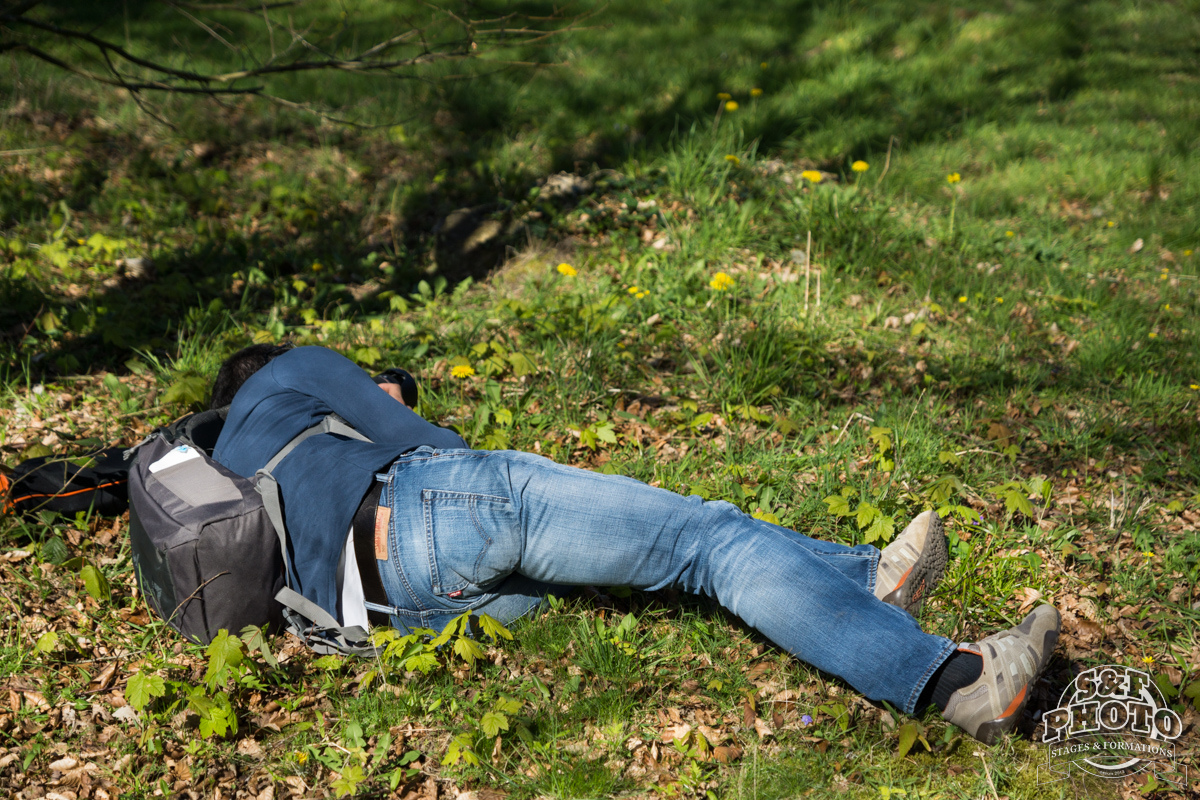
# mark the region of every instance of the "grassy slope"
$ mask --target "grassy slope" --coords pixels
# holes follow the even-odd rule
[[[1194,4],[1019,4],[1006,11],[903,4],[671,3],[611,6],[604,23],[559,44],[564,67],[490,74],[474,81],[371,85],[341,77],[273,86],[295,98],[316,90],[363,115],[404,124],[367,133],[322,125],[250,104],[223,110],[175,98],[163,107],[182,126],[167,131],[118,98],[22,64],[5,79],[13,109],[0,134],[11,154],[0,184],[9,253],[2,282],[7,376],[3,447],[10,464],[41,446],[69,453],[79,437],[127,441],[197,397],[220,356],[250,336],[290,336],[338,347],[365,364],[415,364],[425,379],[426,415],[461,427],[477,446],[511,446],[733,502],[820,536],[858,542],[870,533],[821,502],[845,490],[897,527],[927,504],[949,513],[956,559],[925,627],[965,638],[1009,624],[1034,589],[1066,613],[1064,643],[1034,706],[1052,709],[1074,666],[1148,661],[1169,687],[1196,681],[1197,519],[1196,206],[1196,17]],[[5,566],[6,597],[23,615],[8,624],[2,658],[15,683],[41,692],[0,719],[15,760],[0,777],[15,789],[45,786],[62,755],[99,764],[94,777],[135,793],[190,780],[253,788],[290,776],[319,787],[357,758],[355,720],[368,735],[392,728],[392,754],[366,764],[379,788],[411,749],[422,774],[397,773],[401,794],[430,777],[522,796],[670,792],[767,797],[836,790],[871,798],[893,787],[956,798],[990,792],[1032,798],[1039,747],[1022,738],[980,753],[931,716],[925,734],[939,752],[899,757],[884,713],[761,645],[712,610],[638,596],[607,601],[639,621],[612,641],[616,619],[592,600],[532,620],[471,674],[452,664],[389,695],[355,688],[363,668],[292,660],[265,690],[231,692],[259,749],[197,740],[186,719],[158,706],[145,734],[108,726],[133,666],[180,680],[196,655],[168,668],[173,639],[139,616],[120,525],[84,520],[7,523],[8,546],[33,553]],[[431,228],[451,208],[476,204],[523,225],[521,255],[491,279],[431,297],[415,285],[436,275]],[[596,185],[574,208],[542,201],[530,189],[557,168],[590,174]],[[130,22],[133,35],[192,37],[192,29],[147,7]],[[803,268],[795,256],[812,231],[822,299],[805,314]],[[99,565],[114,585],[111,601],[87,599],[74,556]],[[496,753],[480,722],[503,698],[519,702]],[[469,735],[484,764],[440,764],[457,734]],[[116,258],[152,255],[154,279],[119,278]],[[51,628],[66,635],[36,656],[29,646]],[[707,751],[716,744],[743,751],[724,765]],[[718,270],[734,277],[727,293],[708,286]],[[799,176],[808,167],[831,176],[815,186]],[[715,119],[723,91],[740,105]],[[470,363],[474,378],[450,378],[455,363]],[[1116,788],[1063,786],[1064,797]],[[711,732],[673,742],[684,724]],[[127,751],[133,766],[109,773]],[[578,275],[553,270],[565,258]]]

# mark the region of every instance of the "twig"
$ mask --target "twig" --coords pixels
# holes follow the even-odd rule
[[[187,597],[179,603],[165,621],[169,624],[187,603],[196,598],[199,592],[207,585],[219,577],[230,574],[230,571],[223,571],[214,575],[197,586],[195,590]]]
[[[26,0],[26,1],[4,12],[6,17],[9,16],[16,17],[25,13],[41,3],[44,0]]]
[[[265,0],[261,4],[261,9],[264,25],[268,33],[269,42],[271,53],[270,61],[274,61],[277,56],[275,47],[274,28],[270,20],[268,13],[268,9]]]
[[[885,165],[879,177],[876,181],[876,187],[880,184],[890,167],[890,158],[892,150],[892,145],[896,138],[895,136],[890,136],[885,161]]]
[[[979,756],[983,765],[988,784],[991,789],[994,800],[999,800],[999,796],[989,770],[985,757],[981,751],[976,751],[975,754]]]
[[[807,321],[809,310],[809,293],[811,266],[811,260],[810,256],[811,250],[811,230],[809,230],[807,241],[805,263],[805,279],[804,314]]]
[[[818,268],[816,271],[816,308],[819,310],[821,306],[821,284],[823,268]]]
[[[835,446],[839,442],[851,423],[856,419],[861,419],[870,422],[874,422],[874,419],[864,414],[857,412],[853,412],[850,416],[837,437],[834,442]]]
[[[250,14],[257,14],[260,10],[265,11],[279,8],[290,7],[297,5],[297,0],[286,0],[282,2],[268,3],[264,2],[253,7],[239,5],[235,3],[202,3],[186,2],[180,0],[175,4],[201,11],[223,11],[240,12]]]
[[[52,149],[63,149],[66,145],[47,145],[39,147],[0,151],[0,157],[30,154]]]
[[[68,72],[102,84],[122,88],[129,91],[138,90],[146,90],[165,91],[183,94],[205,94],[210,95],[233,94],[258,94],[263,87],[226,88],[208,87],[188,87],[159,82],[133,84],[103,76],[71,65],[35,47],[23,44],[14,43],[0,46],[0,52],[7,50],[23,52]]]
[[[102,50],[109,50],[129,62],[160,73],[185,80],[207,83],[213,79],[209,76],[185,70],[178,70],[137,57],[118,45],[84,32],[72,30],[38,20],[7,14],[0,18],[12,23],[22,24],[63,37],[80,39]],[[17,44],[18,49],[32,50],[32,48],[24,48]]]
[[[237,48],[233,45],[210,26],[190,13],[179,5],[171,0],[160,0],[167,5],[176,9],[179,13],[187,18],[194,24],[207,32],[215,39],[226,46],[234,54],[238,53]]]
[[[500,45],[513,40],[525,45],[540,44],[551,38],[584,28],[577,24],[591,15],[568,18],[560,28],[544,30],[528,27],[503,27],[512,19],[528,20],[541,19],[514,14],[482,21],[463,18],[447,9],[430,6],[463,26],[464,36],[460,41],[426,42],[423,29],[415,28],[387,38],[362,50],[356,57],[342,58],[306,39],[306,32],[287,26],[293,42],[283,53],[300,48],[318,56],[278,64],[273,23],[267,9],[289,6],[293,3],[198,4],[177,0],[162,0],[236,54],[240,49],[209,24],[188,12],[186,8],[261,13],[270,38],[271,57],[268,62],[223,74],[196,72],[138,56],[125,47],[89,32],[70,28],[25,15],[41,1],[27,0],[0,12],[0,22],[9,27],[22,26],[95,47],[104,59],[110,74],[97,73],[22,41],[0,42],[0,52],[23,52],[69,73],[131,92],[154,91],[185,94],[266,96],[261,85],[236,85],[249,79],[296,72],[334,70],[399,77],[395,72],[442,61],[473,59],[478,42]],[[409,58],[381,59],[377,57],[402,44],[419,50]],[[515,61],[497,63],[508,66],[541,67],[543,62]],[[348,122],[294,103],[293,107],[316,113],[331,121]],[[129,65],[149,71],[147,75],[130,74]],[[267,97],[275,103],[283,102],[277,97]]]
[[[176,126],[150,110],[142,101],[137,92],[128,88],[123,77],[112,62],[109,54],[106,50],[101,52],[110,71],[125,87],[134,103],[146,114],[169,129],[176,130]]]

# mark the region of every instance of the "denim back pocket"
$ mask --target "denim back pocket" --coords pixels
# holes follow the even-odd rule
[[[428,549],[432,592],[438,596],[469,597],[480,594],[512,574],[519,562],[521,551],[519,518],[508,498],[493,495],[426,489],[422,491],[422,508]]]

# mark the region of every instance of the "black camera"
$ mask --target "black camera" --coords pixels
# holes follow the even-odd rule
[[[415,409],[418,402],[419,392],[417,382],[413,376],[405,370],[397,368],[390,368],[373,377],[375,384],[395,384],[399,386],[404,404],[410,408]]]

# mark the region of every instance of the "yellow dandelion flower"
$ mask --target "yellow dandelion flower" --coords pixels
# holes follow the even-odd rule
[[[726,291],[732,288],[735,284],[735,280],[727,273],[720,271],[715,274],[709,284],[711,288],[717,291]]]
[[[1144,551],[1140,554],[1145,558],[1154,558],[1156,554],[1152,551]]]
[[[1194,383],[1193,383],[1189,385],[1189,387],[1192,391],[1200,390],[1200,384]]]
[[[643,299],[649,295],[649,290],[643,290],[635,295],[636,299]]]
[[[859,173],[866,172],[869,168],[869,164],[862,160],[857,160],[852,163],[851,167],[852,171]]]
[[[634,285],[627,288],[627,292],[631,295],[636,295],[640,290],[638,286]]]
[[[724,92],[721,92],[716,95],[720,101],[730,101],[732,96],[728,93]]]
[[[1191,257],[1189,256],[1193,255],[1193,250],[1189,249],[1185,249],[1182,253],[1182,255],[1186,257]]]
[[[968,300],[967,296],[959,296],[958,301],[960,303],[966,303]]]
[[[954,172],[947,175],[946,179],[949,184],[953,184],[957,183],[961,181],[961,177],[959,173]]]
[[[297,751],[295,754],[295,758],[298,764],[304,764],[307,762],[308,756],[307,752],[303,751]]]
[[[1149,332],[1148,336],[1152,339],[1157,338],[1158,334],[1157,333],[1152,331],[1153,332]]]
[[[995,302],[998,304],[1003,304],[1004,302],[1004,298],[999,296],[995,298]]]
[[[1110,220],[1111,221],[1107,221],[1106,225],[1110,228],[1115,226],[1115,222]]]
[[[736,167],[741,165],[740,159],[737,155],[729,154],[724,157],[726,161]]]
[[[1006,237],[1013,237],[1015,236],[1015,232],[1011,230],[1007,230],[1005,233]]]
[[[454,378],[463,379],[473,376],[475,374],[475,370],[470,365],[460,365],[462,364],[452,367],[451,374]]]
[[[757,98],[762,96],[763,92],[762,88],[755,87],[750,90],[750,96],[753,98]]]
[[[737,102],[732,100],[727,100],[724,107],[727,112],[733,112],[737,110],[739,106]]]
[[[557,271],[561,274],[568,277],[573,277],[577,275],[577,271],[570,263],[563,262],[556,267]]]
[[[1163,305],[1163,310],[1166,311],[1170,311],[1170,304],[1168,303]]]
[[[816,170],[806,170],[801,173],[801,177],[806,180],[813,183],[818,183],[822,181],[823,177],[822,173]]]

